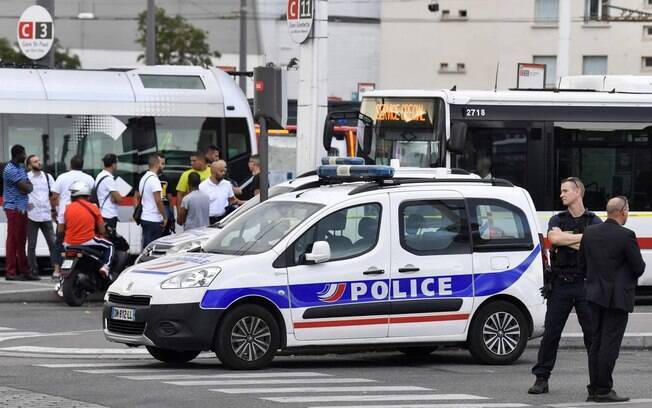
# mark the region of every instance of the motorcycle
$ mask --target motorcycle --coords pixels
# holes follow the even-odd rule
[[[108,278],[100,272],[102,255],[100,251],[84,246],[68,246],[65,250],[61,270],[61,278],[55,290],[69,306],[82,306],[88,294],[100,291],[105,291],[110,285],[127,266],[129,262],[129,245],[125,238],[120,235],[113,229],[107,227],[107,238],[112,242],[114,252]]]

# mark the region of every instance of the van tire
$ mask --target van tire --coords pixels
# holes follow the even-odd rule
[[[236,370],[255,370],[264,368],[273,360],[280,345],[280,332],[278,324],[273,315],[267,309],[255,304],[243,304],[236,307],[225,315],[218,328],[214,347],[217,357],[226,367]]]
[[[157,347],[153,346],[146,346],[146,348],[152,357],[162,362],[174,364],[181,364],[186,363],[194,359],[199,355],[200,351],[183,351],[167,349]]]
[[[472,321],[468,337],[467,345],[473,357],[484,364],[499,365],[506,365],[511,364],[519,358],[524,351],[528,340],[528,322],[520,309],[513,304],[505,301],[495,301],[482,306],[475,315]]]

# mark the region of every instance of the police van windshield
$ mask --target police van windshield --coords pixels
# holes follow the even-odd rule
[[[361,112],[373,119],[373,133],[370,156],[378,165],[389,165],[391,159],[399,159],[402,166],[415,167],[430,167],[438,165],[440,158],[440,142],[443,134],[444,104],[440,99],[432,98],[409,98],[380,97],[376,98],[364,98],[361,107]]]
[[[211,253],[241,255],[248,255],[262,253],[268,251],[297,226],[321,208],[324,205],[310,203],[279,201],[261,203],[245,213],[247,216],[237,218],[225,225],[223,231],[204,245],[203,250]]]

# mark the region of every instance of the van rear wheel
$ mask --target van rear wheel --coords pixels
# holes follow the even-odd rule
[[[151,356],[158,360],[166,363],[179,364],[185,363],[190,361],[194,359],[199,355],[200,351],[182,351],[167,349],[151,346],[145,346]]]
[[[525,349],[528,339],[528,326],[527,321],[520,309],[511,303],[504,301],[496,301],[483,306],[474,316],[468,336],[468,347],[474,358],[485,364],[500,365],[511,364],[519,358]]]
[[[237,370],[254,370],[264,368],[273,360],[280,345],[280,333],[278,325],[272,314],[261,306],[253,304],[245,304],[236,307],[225,316],[218,329],[215,347],[216,355],[225,366]]]

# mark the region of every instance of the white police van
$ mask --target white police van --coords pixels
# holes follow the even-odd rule
[[[203,350],[213,350],[226,366],[236,369],[256,369],[266,366],[280,350],[294,351],[324,347],[398,348],[408,352],[428,353],[441,344],[465,345],[478,360],[492,364],[509,364],[521,355],[529,338],[542,335],[546,304],[538,291],[543,282],[542,240],[532,200],[526,191],[503,180],[483,180],[476,176],[452,174],[450,169],[420,169],[424,177],[399,177],[390,166],[328,166],[319,167],[320,185],[312,183],[260,203],[224,226],[223,230],[204,245],[201,252],[173,255],[131,266],[107,291],[103,316],[106,339],[131,345],[145,345],[154,358],[167,362],[189,362]]]

